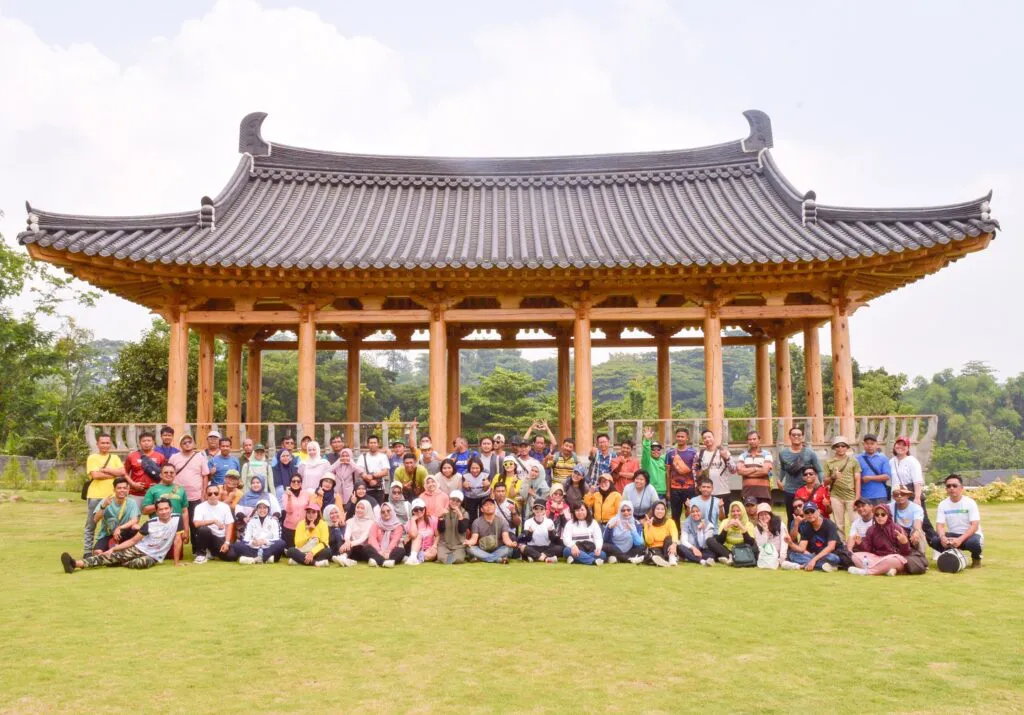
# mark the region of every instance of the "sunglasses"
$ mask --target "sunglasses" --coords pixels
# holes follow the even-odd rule
[[[411,510],[414,512],[420,511],[424,511],[426,510],[422,507],[415,507]]]
[[[208,496],[213,495],[219,495],[219,490],[210,490],[212,491],[208,491],[207,494]]]
[[[300,479],[293,479],[292,478],[291,483],[301,483],[302,480]]]
[[[884,511],[878,511],[874,512],[874,518],[883,517],[888,517],[888,513]]]

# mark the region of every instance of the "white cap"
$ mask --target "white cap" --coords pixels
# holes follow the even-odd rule
[[[414,510],[417,508],[421,508],[425,509],[425,502],[419,498],[415,498],[411,503],[411,509]]]
[[[218,430],[213,430],[209,432],[208,431],[207,438],[212,437],[216,437],[220,439],[221,435]]]
[[[457,489],[452,491],[449,495],[449,499],[457,499],[464,502],[464,493],[460,490]]]

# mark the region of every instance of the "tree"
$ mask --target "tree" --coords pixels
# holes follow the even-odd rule
[[[518,429],[520,425],[536,417],[546,417],[545,403],[542,397],[545,387],[544,381],[532,379],[529,374],[517,372],[497,366],[491,374],[481,379],[480,383],[463,391],[462,411],[465,431],[479,431],[493,432],[499,430]]]

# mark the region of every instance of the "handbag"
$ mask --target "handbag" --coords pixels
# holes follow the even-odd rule
[[[917,575],[924,574],[928,568],[928,558],[919,550],[914,547],[906,558],[906,570],[909,575]]]
[[[739,568],[754,567],[757,565],[757,559],[751,546],[745,543],[741,543],[733,547],[732,554],[732,565]]]
[[[779,552],[770,540],[760,549],[756,564],[758,568],[774,570],[779,568]],[[735,562],[735,550],[734,552],[734,564]]]
[[[82,500],[88,500],[87,494],[89,489],[91,485],[94,480],[90,477],[87,476],[82,486],[80,496]],[[112,456],[113,455],[108,454],[106,460],[100,469],[105,469],[108,465]]]

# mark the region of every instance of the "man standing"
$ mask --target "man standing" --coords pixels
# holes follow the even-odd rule
[[[837,570],[841,562],[838,553],[843,547],[835,524],[823,516],[815,503],[811,501],[804,504],[804,519],[799,528],[799,540],[790,546],[788,554],[789,562],[794,566],[781,565],[784,569],[793,570],[802,568],[807,571],[820,570],[828,572]]]
[[[161,563],[167,555],[168,551],[172,552],[175,565],[180,565],[182,550],[182,543],[178,528],[179,518],[173,515],[170,503],[163,500],[156,505],[157,518],[146,521],[135,536],[99,554],[89,556],[77,561],[66,552],[61,555],[62,565],[66,573],[71,574],[77,569],[85,569],[100,566],[121,566],[131,569],[146,569]]]
[[[665,455],[668,495],[673,517],[680,529],[685,506],[696,494],[696,484],[693,473],[693,463],[697,453],[689,444],[689,431],[685,428],[680,428],[675,431],[675,444]]]
[[[386,481],[390,473],[390,462],[387,455],[380,448],[380,439],[375,435],[371,435],[367,440],[368,451],[362,453],[357,463],[362,467],[364,472],[363,479],[367,488],[367,494],[375,500],[377,504],[382,504],[385,500]]]
[[[929,544],[938,551],[954,548],[969,551],[972,557],[971,568],[977,568],[982,566],[983,535],[980,526],[980,511],[976,502],[970,497],[965,496],[962,479],[958,474],[950,474],[944,481],[947,497],[938,505],[936,526],[937,534]]]
[[[210,483],[214,484],[218,486],[224,484],[225,478],[228,471],[233,470],[240,474],[241,467],[238,459],[231,454],[232,442],[229,437],[223,437],[219,439],[219,450],[217,454],[208,460],[210,472]]]
[[[173,446],[174,433],[174,429],[169,426],[165,425],[160,429],[160,436],[161,444],[155,447],[156,451],[160,453],[164,456],[165,460],[169,460],[172,456],[178,452],[177,448]]]
[[[610,439],[608,435],[604,433],[600,433],[595,438],[596,446],[591,448],[590,454],[591,462],[589,473],[592,483],[596,484],[601,474],[611,474],[611,462],[615,455],[614,451],[610,448]]]
[[[142,502],[148,489],[159,480],[160,468],[165,462],[164,456],[155,450],[155,438],[152,432],[142,432],[139,437],[139,449],[130,453],[127,457],[124,464],[124,475],[129,481],[131,497],[141,509]]]
[[[822,465],[817,454],[809,445],[805,444],[803,430],[799,427],[793,426],[789,432],[789,445],[780,451],[779,456],[785,504],[787,515],[787,522],[793,518],[793,501],[795,493],[803,484],[803,476],[805,468],[809,466],[814,467],[816,474],[822,474]]]
[[[761,448],[759,434],[755,429],[747,433],[748,449],[740,455],[737,470],[742,479],[741,498],[745,500],[751,496],[759,503],[771,503],[771,481],[773,462],[771,453]]]
[[[247,437],[242,441],[242,452],[238,459],[240,467],[239,470],[241,473],[241,468],[245,466],[252,458],[254,453],[255,444],[252,439]]]
[[[543,463],[531,456],[530,447],[524,436],[523,438],[514,435],[510,438],[509,443],[517,452],[515,459],[517,466],[517,473],[521,482],[524,483],[530,481],[531,468],[536,466],[540,474],[546,474]]]
[[[113,479],[124,476],[125,470],[119,457],[112,452],[112,440],[108,434],[103,433],[96,437],[98,453],[90,455],[86,462],[86,469],[90,483],[86,492],[87,512],[83,542],[83,555],[88,556],[94,549],[95,525],[96,527],[95,513],[99,504],[114,493]]]
[[[333,465],[340,459],[341,453],[345,446],[344,438],[340,434],[336,434],[331,437],[330,444],[330,452],[324,456],[330,464]]]
[[[649,482],[658,494],[658,498],[664,500],[667,491],[666,476],[666,463],[663,458],[663,447],[660,442],[653,441],[654,431],[652,427],[645,427],[643,431],[642,449],[640,462],[642,470],[648,473]]]
[[[427,469],[422,465],[418,463],[416,457],[411,451],[403,455],[402,466],[397,469],[393,476],[393,481],[400,482],[403,486],[403,491],[407,499],[411,499],[423,492],[426,478],[428,474]]]
[[[511,553],[515,546],[515,541],[511,538],[509,524],[504,518],[496,514],[496,502],[492,497],[486,497],[481,504],[481,515],[472,524],[469,537],[464,543],[470,556],[487,563],[499,563],[507,564]]]
[[[864,450],[857,458],[861,473],[861,498],[870,505],[885,504],[889,501],[891,471],[889,460],[878,449],[877,435],[867,433],[862,439]]]
[[[580,462],[574,451],[575,443],[572,438],[567,437],[563,440],[559,454],[549,453],[543,462],[551,477],[552,483],[558,483],[565,486],[576,467]]]
[[[439,456],[433,448],[430,435],[424,435],[419,439],[420,458],[420,462],[426,469],[428,474],[435,475],[440,472],[441,460]]]
[[[640,470],[640,461],[632,455],[634,444],[630,439],[624,439],[620,445],[619,453],[610,460],[610,473],[616,490],[622,493],[626,486],[632,482],[635,473]]]
[[[404,442],[395,439],[391,444],[388,454],[389,462],[389,479],[393,481],[396,471],[402,468],[403,464],[403,458],[406,452],[406,448]]]
[[[207,499],[195,508],[195,523],[196,531],[193,549],[195,564],[203,564],[213,556],[226,560],[231,560],[230,549],[234,527],[234,518],[231,508],[220,500],[220,488],[212,483],[207,488],[206,495]]]
[[[480,450],[479,457],[483,467],[482,472],[485,478],[492,480],[500,474],[502,463],[501,459],[495,451],[494,446],[494,442],[491,437],[485,436],[480,439]]]
[[[207,445],[205,451],[208,461],[216,457],[220,450],[219,444],[221,437],[220,432],[213,430],[207,434]]]
[[[842,436],[837,436],[833,441],[834,457],[826,461],[825,485],[829,487],[834,520],[843,539],[848,532],[850,522],[854,516],[853,502],[861,497],[861,474],[859,462],[849,454],[849,440]]]
[[[209,480],[210,471],[206,455],[196,450],[196,446],[191,435],[184,434],[179,442],[181,450],[170,459],[170,465],[174,467],[175,471],[174,483],[184,489],[188,503],[189,524],[194,525],[194,509],[203,499]],[[192,526],[191,537],[194,538],[194,526]]]
[[[469,448],[468,440],[463,436],[460,435],[454,439],[455,450],[447,457],[455,462],[455,470],[457,474],[464,475],[468,470],[469,460],[478,456],[477,453]]]
[[[288,451],[293,455],[293,459],[297,460],[300,455],[296,454],[296,444],[294,436],[288,434],[282,439],[281,446],[276,452],[273,458],[271,466],[277,466],[282,451]]]
[[[706,429],[701,433],[702,445],[694,460],[697,476],[705,476],[712,481],[712,494],[718,501],[720,505],[720,518],[724,520],[726,511],[731,500],[730,477],[736,473],[736,465],[724,441],[720,446],[715,447],[713,431]]]

